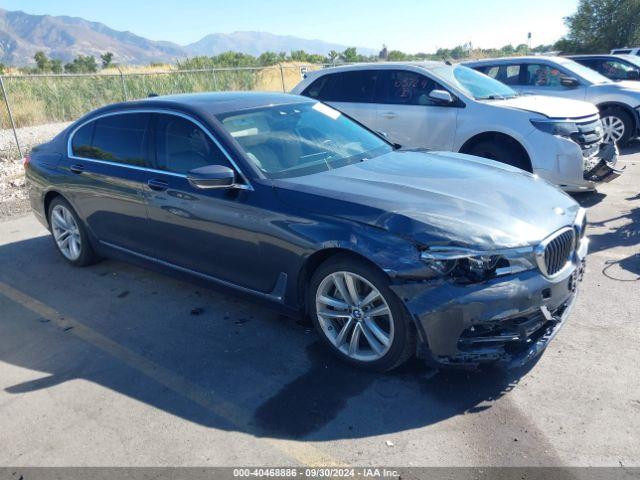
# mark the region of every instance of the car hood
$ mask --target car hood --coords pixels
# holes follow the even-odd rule
[[[599,84],[594,84],[589,87],[591,95],[620,94],[625,94],[636,98],[640,98],[640,82],[634,81],[621,81],[617,82],[611,82]]]
[[[576,118],[585,117],[598,114],[597,108],[592,104],[588,102],[577,100],[547,96],[535,95],[523,95],[511,99],[501,100],[495,102],[494,104],[540,114],[550,118]]]
[[[515,168],[477,157],[447,152],[396,151],[391,153],[355,164],[320,173],[289,179],[274,180],[274,186],[280,200],[294,208],[345,219],[383,229],[423,245],[446,244],[487,248],[507,248],[535,244],[563,226],[572,224],[580,206],[573,199],[544,180]]]

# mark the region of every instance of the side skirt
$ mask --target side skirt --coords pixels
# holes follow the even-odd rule
[[[99,241],[100,244],[114,250],[160,266],[168,268],[212,283],[263,299],[281,304],[284,304],[284,298],[286,290],[288,277],[286,273],[280,272],[277,280],[271,292],[262,292],[238,285],[231,282],[196,271],[152,257],[148,256],[108,242]]]

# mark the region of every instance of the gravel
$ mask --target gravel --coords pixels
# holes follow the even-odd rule
[[[23,214],[29,211],[28,197],[26,189],[22,162],[15,141],[13,130],[9,129],[0,130],[0,221],[15,215]],[[70,122],[53,123],[30,127],[18,128],[17,134],[24,155],[34,146],[48,141],[65,128]]]

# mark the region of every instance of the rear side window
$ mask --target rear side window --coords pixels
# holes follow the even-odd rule
[[[146,113],[133,113],[113,115],[101,118],[84,126],[75,133],[72,142],[72,151],[74,156],[85,158],[101,160],[137,166],[149,166],[149,128],[150,115]]]
[[[302,94],[318,100],[325,101],[356,103],[372,103],[374,100],[374,95],[380,71],[374,70],[358,70],[354,71],[344,72],[325,75],[312,83]]]
[[[431,91],[442,88],[432,79],[416,72],[400,70],[391,70],[389,74],[387,85],[387,103],[403,105],[432,105],[437,104],[429,96]]]
[[[221,165],[232,168],[226,157],[205,132],[197,125],[191,121],[180,116],[167,114],[157,114],[155,126],[156,160],[156,168],[176,173],[185,174],[194,169],[210,165]]]
[[[631,52],[631,50],[629,49],[624,49],[620,50],[614,50],[613,53],[616,54],[630,54]],[[637,54],[636,52],[637,55],[640,54],[640,50]]]

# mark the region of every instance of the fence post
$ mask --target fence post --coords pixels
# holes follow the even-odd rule
[[[283,68],[282,64],[279,64],[281,79],[282,85],[282,89],[283,93],[286,93],[285,82]]]
[[[121,82],[123,91],[124,101],[126,101],[129,99],[128,98],[125,81],[123,73],[120,68],[121,67],[117,66],[117,69],[120,75]]]
[[[19,155],[22,159],[23,155],[22,150],[19,141],[12,112],[6,89],[5,88],[4,81],[2,75],[0,75],[0,85],[5,102],[7,109],[8,114],[16,143]]]

